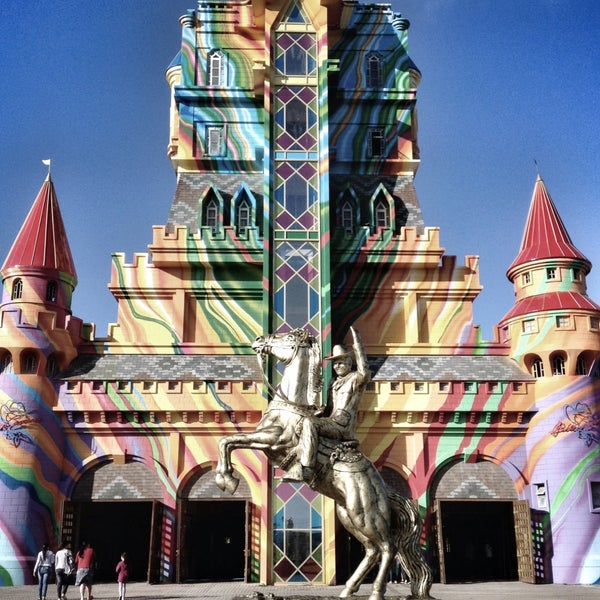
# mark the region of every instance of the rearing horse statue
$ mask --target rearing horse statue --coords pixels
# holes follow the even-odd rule
[[[384,600],[388,573],[394,555],[398,554],[402,566],[409,576],[411,583],[411,598],[421,600],[430,599],[432,576],[421,550],[420,543],[422,523],[417,509],[411,500],[389,490],[372,462],[357,449],[358,443],[320,438],[319,445],[317,475],[308,482],[311,487],[335,501],[337,515],[344,528],[365,546],[365,556],[347,582],[339,597],[346,598],[355,594],[367,574],[380,562],[369,600]],[[285,470],[297,460],[298,435],[305,417],[313,418],[319,406],[322,383],[322,362],[318,341],[306,329],[296,329],[287,333],[259,336],[252,345],[261,362],[269,354],[285,364],[281,382],[276,390],[268,384],[274,395],[254,432],[233,434],[222,438],[219,444],[219,458],[216,470],[216,483],[222,489],[234,493],[240,481],[233,476],[231,452],[238,448],[261,449],[271,461]]]

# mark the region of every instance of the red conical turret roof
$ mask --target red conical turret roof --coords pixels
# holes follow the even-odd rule
[[[49,173],[16,238],[2,267],[2,271],[15,267],[33,267],[56,270],[62,273],[70,275],[76,279],[76,272],[52,180]]]
[[[535,185],[519,253],[507,271],[507,275],[510,279],[513,270],[522,265],[537,260],[566,258],[578,260],[584,263],[583,267],[588,273],[591,268],[591,263],[574,245],[551,198],[541,177],[538,175]]]

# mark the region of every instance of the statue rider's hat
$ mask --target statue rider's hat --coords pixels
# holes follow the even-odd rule
[[[353,350],[347,351],[343,346],[338,344],[334,346],[332,350],[332,354],[323,358],[326,360],[331,360],[342,359],[347,357],[351,358],[355,355]]]

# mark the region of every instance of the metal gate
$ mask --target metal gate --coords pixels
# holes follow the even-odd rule
[[[517,554],[517,561],[519,581],[529,583],[536,583],[534,566],[532,536],[529,503],[526,499],[513,502],[513,510],[515,525],[515,530]]]

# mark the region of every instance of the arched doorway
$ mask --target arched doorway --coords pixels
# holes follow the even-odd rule
[[[215,471],[202,471],[191,479],[182,491],[182,497],[179,503],[179,529],[178,582],[207,581],[248,581],[249,538],[250,524],[250,490],[244,479],[240,477],[240,483],[234,495],[222,491],[215,485]]]
[[[123,551],[127,552],[131,563],[131,580],[157,582],[171,577],[170,569],[172,549],[162,542],[171,538],[169,531],[173,524],[172,513],[162,502],[163,490],[156,474],[142,463],[133,461],[124,464],[106,463],[86,472],[77,483],[70,502],[65,502],[63,509],[63,521],[62,540],[72,542],[74,553],[83,541],[90,542],[96,551],[97,559],[96,580],[100,582],[115,581],[114,569]]]
[[[438,575],[441,583],[453,583],[475,581],[515,580],[519,579],[516,527],[521,508],[512,481],[502,468],[488,460],[474,463],[456,462],[448,465],[438,473],[432,486],[434,513],[433,525],[437,539],[433,549],[437,554]]]
[[[344,529],[336,515],[335,545],[336,549],[336,579],[337,585],[345,582],[349,576],[353,573],[364,556],[364,547],[358,540]],[[382,478],[389,489],[411,499],[412,495],[409,485],[402,475],[392,468],[384,466],[381,471]],[[374,576],[374,570],[365,578],[365,582],[371,582]]]

